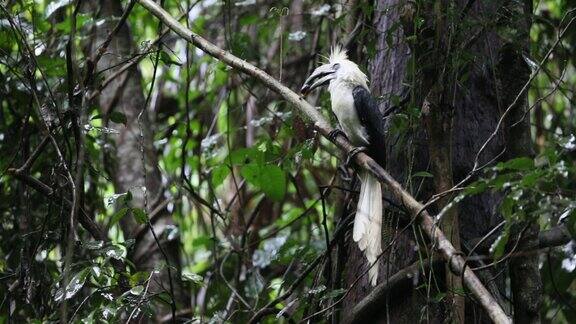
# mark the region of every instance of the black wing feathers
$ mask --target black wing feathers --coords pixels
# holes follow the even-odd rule
[[[384,151],[385,122],[384,115],[379,109],[378,105],[368,90],[361,86],[358,86],[353,89],[353,97],[356,111],[361,123],[366,129],[370,138],[370,146],[369,148],[370,154],[377,162],[381,164],[384,162],[385,150]]]
[[[362,124],[367,128],[370,133],[375,133],[377,140],[382,140],[385,133],[385,123],[384,116],[380,110],[377,103],[367,89],[361,86],[357,86],[353,91],[353,95],[356,111]]]

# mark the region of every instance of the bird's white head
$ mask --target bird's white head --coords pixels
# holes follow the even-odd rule
[[[360,69],[357,64],[349,60],[346,52],[341,46],[336,46],[331,49],[331,54],[328,59],[328,63],[322,65],[315,69],[311,75],[307,79],[301,89],[301,94],[306,95],[316,88],[328,85],[330,89],[339,85],[342,86],[350,86],[352,89],[357,86],[362,86],[367,89],[367,77]]]

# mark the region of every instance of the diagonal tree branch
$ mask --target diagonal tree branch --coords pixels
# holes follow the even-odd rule
[[[425,210],[423,205],[419,202],[409,193],[385,170],[366,154],[361,153],[356,155],[355,159],[358,165],[374,174],[387,188],[407,209],[412,217],[417,218],[417,222],[422,229],[434,244],[437,250],[449,264],[450,270],[458,275],[462,274],[466,286],[477,300],[485,309],[494,323],[511,323],[511,320],[473,272],[469,268],[465,268],[465,262],[460,253],[454,247],[439,228],[432,216]],[[240,71],[261,81],[270,89],[276,92],[312,121],[316,130],[327,138],[333,129],[320,113],[301,97],[262,70],[251,64],[214,45],[205,39],[189,30],[152,0],[137,0],[143,6],[176,33],[211,56]],[[342,135],[332,140],[339,148],[346,152],[350,152],[354,147]]]

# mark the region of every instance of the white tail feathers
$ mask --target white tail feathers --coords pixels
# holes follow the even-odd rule
[[[358,243],[359,249],[365,253],[368,263],[371,267],[368,273],[371,284],[375,286],[377,282],[378,272],[378,263],[374,264],[382,251],[381,246],[382,208],[382,194],[381,185],[377,179],[367,172],[363,171],[360,176],[361,182],[360,194],[354,222],[353,235],[353,240]]]

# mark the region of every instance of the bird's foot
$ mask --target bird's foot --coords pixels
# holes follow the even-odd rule
[[[347,166],[345,165],[340,165],[338,168],[341,174],[341,177],[342,181],[346,182],[350,182],[352,180],[352,176],[350,174]]]
[[[361,152],[366,152],[368,148],[361,146],[353,148],[350,152],[349,152],[346,160],[345,165],[348,166],[350,165],[355,156]]]
[[[336,128],[335,127],[328,135],[328,139],[333,142],[334,142],[339,135],[343,136],[343,137],[347,138],[346,134],[340,129]]]

